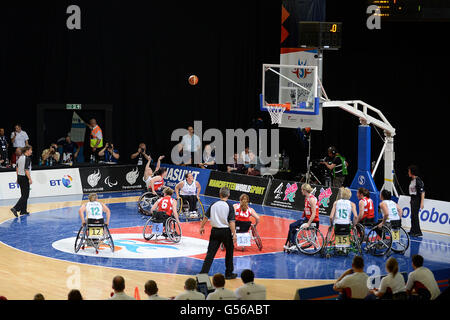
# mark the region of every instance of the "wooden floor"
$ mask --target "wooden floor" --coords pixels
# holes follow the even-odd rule
[[[141,299],[145,299],[144,285],[147,280],[151,279],[157,282],[160,296],[171,297],[175,296],[183,291],[184,281],[191,276],[126,270],[95,266],[63,261],[24,252],[0,243],[0,296],[4,296],[11,300],[31,300],[36,293],[42,293],[47,300],[65,300],[70,289],[77,285],[85,300],[96,300],[107,299],[112,292],[111,283],[114,276],[121,275],[125,278],[126,284],[125,293],[134,296],[135,288],[138,288]],[[297,289],[316,285],[333,283],[329,280],[295,280],[273,279],[258,279],[254,281],[267,287],[267,299],[272,300],[292,300]],[[81,205],[81,201],[72,201],[68,202],[57,202],[42,204],[29,204],[28,209],[31,214],[41,211],[72,206]],[[8,207],[0,207],[0,223],[14,217]],[[243,285],[239,278],[226,281],[226,287],[233,290]],[[105,203],[136,201],[136,197],[105,199]],[[17,234],[17,237],[26,237],[27,235]]]

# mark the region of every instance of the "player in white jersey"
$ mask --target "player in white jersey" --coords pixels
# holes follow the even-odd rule
[[[356,209],[356,205],[348,199],[352,198],[351,197],[351,190],[347,188],[341,187],[339,190],[339,195],[338,200],[334,202],[330,215],[330,226],[334,225],[336,229],[341,227],[339,226],[346,226],[344,228],[349,228],[346,230],[350,231],[351,216],[353,212],[353,225],[357,225],[356,224],[358,220],[358,215]]]
[[[83,225],[85,225],[86,221],[84,216],[84,212],[86,212],[87,224],[95,223],[95,224],[104,222],[103,213],[106,213],[107,218],[106,225],[109,225],[110,218],[111,214],[110,209],[104,204],[97,201],[98,197],[96,193],[91,193],[88,197],[89,201],[81,206],[79,210],[79,214]]]
[[[380,194],[380,198],[382,201],[380,205],[381,210],[383,214],[383,220],[378,224],[378,228],[380,228],[384,225],[388,223],[392,226],[397,227],[401,227],[401,217],[400,215],[402,211],[398,204],[391,200],[391,192],[387,190],[383,190]]]
[[[183,200],[187,200],[189,204],[189,213],[192,214],[196,213],[197,203],[198,202],[201,189],[201,185],[198,181],[194,180],[194,177],[192,173],[187,173],[184,180],[180,182],[175,186],[175,190],[177,197],[177,199],[181,197]]]

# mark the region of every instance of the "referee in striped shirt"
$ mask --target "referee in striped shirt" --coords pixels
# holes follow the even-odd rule
[[[28,145],[22,148],[22,154],[17,161],[16,169],[17,177],[17,182],[19,185],[21,193],[21,197],[20,198],[14,207],[10,209],[15,216],[18,217],[18,211],[21,215],[30,214],[27,211],[27,202],[29,197],[30,189],[30,185],[32,184],[31,173],[31,164],[32,146]]]
[[[234,241],[236,240],[235,221],[235,212],[233,206],[227,201],[231,191],[226,186],[220,189],[219,194],[220,200],[212,204],[208,209],[201,223],[200,230],[200,234],[204,235],[204,227],[209,218],[212,227],[206,256],[200,273],[208,273],[212,264],[217,251],[222,243],[224,244],[226,252],[225,261],[225,279],[234,279],[238,276],[233,271],[234,267],[233,263]]]

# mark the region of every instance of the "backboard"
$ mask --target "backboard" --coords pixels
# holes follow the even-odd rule
[[[277,105],[290,104],[290,110],[285,110],[284,114],[318,115],[320,102],[318,86],[318,66],[291,65],[271,64],[263,64],[262,83],[262,92],[260,96],[260,107],[262,111],[268,111],[267,107],[271,105]]]

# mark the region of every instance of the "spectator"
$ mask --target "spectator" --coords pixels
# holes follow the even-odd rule
[[[113,147],[115,146],[111,143],[107,142],[102,150],[99,151],[98,156],[100,157],[104,157],[104,161],[107,162],[118,163],[118,160],[120,156],[118,150]]]
[[[15,124],[15,129],[11,134],[11,141],[13,145],[14,149],[15,148],[19,147],[22,148],[28,145],[28,142],[29,138],[26,132],[21,129],[21,125],[17,124],[16,126]]]
[[[151,156],[146,153],[146,144],[144,143],[140,143],[138,148],[137,152],[132,154],[131,157],[132,160],[136,160],[136,164],[138,165],[142,165],[144,164],[144,160],[148,161],[152,161]]]
[[[412,266],[414,270],[408,276],[408,280],[406,284],[406,291],[408,295],[412,295],[414,292],[417,293],[417,296],[412,296],[413,299],[424,300],[434,300],[440,295],[440,291],[439,287],[431,270],[423,266],[424,260],[422,256],[417,254],[412,256]]]
[[[236,296],[234,295],[233,291],[230,290],[225,288],[225,279],[224,275],[220,273],[216,273],[213,277],[212,282],[213,282],[213,286],[216,288],[214,292],[209,293],[206,299],[207,300],[236,300]]]
[[[240,163],[239,162],[239,157],[237,153],[234,153],[233,158],[228,160],[227,167],[227,172],[230,173],[244,173],[244,165]]]
[[[199,164],[199,167],[205,169],[210,169],[215,170],[217,169],[217,165],[215,159],[215,158],[213,155],[213,151],[210,145],[209,144],[205,146],[203,156],[203,160],[204,162]]]
[[[124,291],[125,289],[125,279],[121,276],[116,276],[113,278],[112,287],[113,291],[114,289],[114,293],[110,299],[108,300],[135,300],[135,298],[127,295]]]
[[[9,144],[5,135],[5,133],[4,128],[0,128],[0,166],[7,166],[9,163],[8,150]]]
[[[187,127],[188,133],[182,137],[182,141],[179,145],[179,152],[183,152],[183,162],[186,164],[191,164],[195,163],[195,155],[199,153],[201,146],[201,142],[200,138],[196,135],[194,133],[194,128],[191,126]],[[199,154],[198,156],[199,160],[201,157]]]
[[[260,158],[252,153],[250,154],[251,162],[251,163],[247,170],[247,175],[255,176],[259,176],[261,173],[261,169],[263,166],[260,160]]]
[[[52,143],[48,149],[46,149],[42,152],[41,159],[41,163],[42,165],[51,166],[58,164],[60,159],[60,154],[57,150],[58,146],[54,143]]]
[[[334,284],[333,289],[341,293],[341,299],[364,299],[368,295],[369,291],[367,284],[368,275],[363,271],[364,267],[364,259],[360,256],[354,256],[352,263],[352,268],[346,271],[338,278],[336,283]]]
[[[80,150],[80,148],[77,143],[73,142],[71,139],[70,135],[67,135],[62,145],[62,150],[63,154],[62,161],[64,163],[68,163],[75,162]]]
[[[161,297],[157,294],[158,292],[158,288],[156,282],[152,280],[148,280],[145,284],[145,288],[144,291],[148,296],[148,300],[170,300],[167,298]]]
[[[245,147],[244,151],[242,151],[240,156],[241,160],[243,163],[245,168],[246,168],[250,167],[251,163],[252,160],[254,155],[249,149],[249,147]]]
[[[379,298],[399,300],[406,300],[406,296],[405,283],[403,276],[398,272],[398,264],[397,260],[393,257],[392,257],[387,260],[386,265],[386,270],[388,271],[388,275],[382,278],[379,289],[376,288],[369,291],[374,295]]]
[[[197,287],[197,283],[195,279],[193,278],[188,278],[185,282],[185,283],[184,287],[185,291],[175,297],[175,300],[205,300],[205,296],[200,292],[196,291]]]
[[[241,279],[244,285],[240,287],[235,290],[235,295],[238,300],[266,300],[266,290],[265,286],[258,284],[254,284],[254,275],[253,271],[249,269],[244,269],[241,274]]]
[[[95,162],[97,156],[98,150],[98,149],[103,147],[103,136],[101,128],[98,125],[96,119],[92,118],[89,122],[89,128],[91,129],[90,140],[90,160],[91,162]]]
[[[43,294],[39,293],[37,293],[34,297],[33,301],[34,300],[45,300],[45,296],[44,298]]]
[[[79,301],[83,300],[83,298],[80,291],[76,289],[72,289],[68,294],[68,300],[75,301]]]
[[[11,158],[11,164],[15,165],[14,166],[14,168],[16,164],[18,159],[19,159],[22,154],[22,148],[18,147],[17,147]]]

